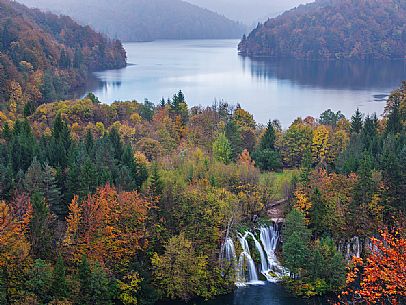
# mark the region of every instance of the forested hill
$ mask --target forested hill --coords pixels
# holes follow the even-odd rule
[[[116,37],[124,41],[146,41],[158,39],[203,39],[226,38],[240,38],[245,29],[242,25],[213,12],[180,0],[120,0],[114,1],[114,6],[110,0],[89,0],[85,1],[77,0],[53,1],[49,0],[22,0],[25,4],[72,16],[76,20],[83,24],[87,24],[111,37]]]
[[[308,4],[289,11],[274,19],[270,19],[263,24],[259,24],[248,36],[243,38],[239,46],[239,50],[242,55],[302,58],[315,59],[325,58],[332,59],[352,58],[361,59],[406,58],[406,2],[397,0],[319,0],[314,3]]]
[[[90,28],[81,26],[68,17],[60,17],[50,13],[44,13],[38,10],[30,9],[18,3],[7,0],[0,0],[0,110],[6,109],[13,113],[22,112],[25,106],[27,111],[41,103],[68,97],[79,87],[83,85],[89,71],[123,67],[126,63],[126,54],[120,42],[107,39],[101,34],[97,33]]]

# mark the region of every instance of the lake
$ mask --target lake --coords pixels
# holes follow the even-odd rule
[[[160,305],[325,305],[330,304],[326,301],[322,301],[313,299],[311,300],[305,300],[297,298],[288,293],[286,290],[279,285],[274,283],[266,283],[265,285],[241,287],[236,289],[235,293],[228,295],[219,297],[213,300],[205,301],[192,301],[188,303],[175,302],[171,303],[157,304]]]
[[[168,98],[181,89],[184,93],[190,106],[201,105],[205,106],[212,105],[215,100],[222,100],[231,104],[239,104],[252,113],[258,122],[265,123],[270,119],[279,119],[285,128],[297,117],[310,115],[318,117],[325,109],[340,110],[348,117],[359,107],[362,112],[382,114],[385,106],[385,99],[390,92],[399,86],[401,80],[406,79],[406,65],[404,61],[358,62],[330,62],[264,59],[251,59],[242,57],[237,54],[237,40],[203,40],[169,41],[164,40],[144,43],[124,43],[128,58],[128,66],[123,69],[98,72],[94,74],[97,80],[88,86],[87,91],[93,91],[102,102],[109,103],[118,100],[135,100],[142,101],[146,98],[155,103],[159,102],[162,97]]]

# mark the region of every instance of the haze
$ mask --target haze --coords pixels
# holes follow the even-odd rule
[[[302,4],[313,2],[312,0],[188,0],[186,1],[217,12],[235,20],[240,21],[248,25],[250,25],[259,21],[264,21],[269,17],[273,17],[287,10]]]

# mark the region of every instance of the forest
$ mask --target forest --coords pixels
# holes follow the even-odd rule
[[[371,1],[357,0],[318,0],[313,3],[302,5],[275,18],[269,19],[264,23],[257,26],[248,36],[244,36],[239,45],[239,53],[245,56],[308,59],[356,59],[361,60],[384,59],[402,59],[406,57],[405,51],[406,45],[406,2],[397,0],[375,0]]]
[[[61,101],[40,105],[33,111],[0,111],[0,304],[153,304],[159,300],[190,300],[198,297],[206,299],[233,291],[236,274],[220,258],[221,245],[229,231],[243,232],[269,222],[268,209],[271,203],[283,199],[288,201],[282,212],[285,218],[282,233],[282,244],[277,254],[290,273],[281,280],[295,294],[305,298],[326,295],[337,304],[403,304],[406,299],[406,243],[404,227],[406,203],[406,81],[390,95],[383,117],[365,115],[355,109],[352,118],[346,118],[341,112],[325,111],[318,117],[297,118],[286,130],[273,117],[266,126],[256,123],[253,116],[239,105],[216,103],[209,107],[189,107],[182,91],[156,105],[147,100],[143,103],[131,101],[103,105],[91,92],[85,99]],[[356,237],[361,243],[360,255],[353,256],[340,246]]]
[[[36,107],[43,103],[72,97],[74,92],[84,86],[90,71],[126,67],[126,54],[120,41],[109,39],[87,27],[80,26],[68,17],[59,17],[50,13],[44,13],[37,10],[29,9],[22,5],[8,0],[0,0],[0,110],[12,113],[16,116],[23,111],[29,113],[34,111]]]
[[[115,37],[125,42],[146,41],[161,39],[221,39],[232,38],[239,39],[246,29],[243,25],[214,12],[181,0],[117,0],[115,6],[111,7],[111,2],[107,0],[66,0],[59,2],[51,0],[21,0],[20,2],[30,6],[46,10],[50,10],[56,13],[69,15],[82,24],[87,25],[111,37]],[[89,15],[89,11],[94,12]]]

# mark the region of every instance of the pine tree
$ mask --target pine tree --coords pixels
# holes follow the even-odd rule
[[[269,121],[266,129],[264,134],[261,139],[259,146],[254,152],[252,156],[256,163],[259,168],[263,170],[278,170],[282,167],[282,163],[281,158],[279,152],[276,151],[275,147],[276,135],[274,127],[271,121]]]
[[[63,259],[61,255],[59,255],[53,271],[52,278],[51,291],[53,298],[57,300],[61,300],[68,297],[69,293],[68,286],[66,280],[65,268]]]
[[[36,259],[33,266],[29,273],[29,278],[27,284],[28,287],[31,292],[34,293],[39,300],[41,304],[47,304],[51,301],[52,297],[50,289],[52,280],[52,272],[50,264],[45,261],[41,259]]]
[[[46,259],[50,257],[53,252],[52,239],[52,231],[50,228],[50,214],[48,206],[45,201],[43,196],[39,193],[34,193],[31,197],[31,201],[33,209],[33,214],[30,225],[31,238],[32,250],[34,254],[38,257],[42,259]]]
[[[374,192],[375,188],[375,184],[372,178],[372,171],[373,167],[372,162],[372,158],[369,153],[365,153],[360,163],[359,169],[357,173],[358,175],[358,179],[357,183],[354,188],[353,201],[353,205],[358,206],[362,204],[368,204],[372,200],[372,196]]]
[[[24,187],[27,193],[29,194],[38,193],[42,195],[44,195],[43,190],[44,192],[44,175],[42,167],[40,163],[35,156],[32,162],[25,175],[24,182]]]
[[[61,217],[65,216],[67,211],[66,207],[61,201],[62,195],[61,197],[61,192],[57,184],[56,177],[56,170],[47,164],[45,164],[43,175],[43,194],[51,208],[52,212]]]
[[[92,303],[92,290],[91,269],[87,259],[86,255],[83,255],[82,258],[81,262],[79,266],[79,272],[78,272],[80,288],[79,291],[79,300],[81,305],[91,305]]]
[[[351,118],[351,133],[355,133],[358,134],[361,132],[363,125],[363,119],[362,114],[359,110],[359,108],[358,107],[355,113]]]
[[[233,160],[234,159],[236,159],[239,154],[243,151],[243,146],[240,127],[233,121],[235,120],[228,120],[225,127],[225,134],[231,145],[232,149]]]
[[[151,167],[150,183],[149,190],[152,196],[159,196],[162,194],[163,188],[163,183],[160,176],[157,163],[155,162],[154,162]]]
[[[260,149],[264,150],[266,149],[273,150],[275,149],[275,145],[276,137],[275,131],[272,123],[269,121],[265,132],[261,139],[260,144]]]

